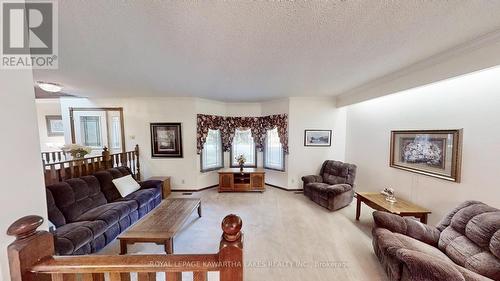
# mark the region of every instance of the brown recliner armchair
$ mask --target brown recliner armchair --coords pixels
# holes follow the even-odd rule
[[[354,189],[353,189],[356,172],[356,165],[345,163],[338,161],[328,160],[324,162],[320,171],[320,175],[302,176],[304,195],[308,197],[313,201],[326,208],[332,211],[340,209],[348,205],[352,202],[354,194]]]

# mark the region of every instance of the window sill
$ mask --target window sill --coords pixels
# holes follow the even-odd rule
[[[201,173],[205,173],[219,170],[225,168],[223,167],[215,167],[217,168],[202,169],[200,171]]]
[[[286,172],[286,169],[280,169],[276,168],[264,167],[266,166],[262,167],[267,170],[270,170],[280,172]]]

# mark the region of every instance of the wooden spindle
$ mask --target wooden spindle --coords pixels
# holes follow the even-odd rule
[[[131,170],[134,176],[134,178],[137,178],[136,173],[136,164],[135,153],[131,153],[131,160],[132,158],[131,162],[132,160],[131,166]]]
[[[67,274],[63,274],[63,280],[66,281],[79,281],[82,279],[77,279],[77,274],[69,273],[65,273]],[[88,281],[93,281],[91,280],[90,280]]]
[[[131,278],[130,273],[126,272],[122,273],[120,273],[120,275],[121,281],[131,281]]]
[[[207,272],[205,271],[201,272],[193,272],[193,281],[207,281]]]
[[[65,163],[61,163],[59,164],[60,178],[61,180],[65,180],[66,178],[66,170]]]
[[[170,273],[166,273],[166,281],[182,281],[182,273],[180,272],[168,272]]]
[[[84,281],[95,281],[92,273],[84,273],[83,275],[82,273],[82,277],[81,280]]]
[[[35,280],[35,275],[30,270],[34,264],[45,258],[51,257],[55,253],[54,246],[53,235],[46,231],[37,231],[37,229],[43,222],[43,218],[39,216],[26,216],[14,222],[7,230],[7,235],[16,237],[16,240],[8,246],[8,252],[11,280],[12,281],[26,281]],[[40,276],[37,275],[36,281],[46,280],[50,280],[50,275]]]
[[[50,164],[50,174],[51,182],[54,183],[59,181],[57,174],[57,172],[55,166],[57,164]]]
[[[55,273],[51,274],[51,277],[52,281],[65,281],[62,273]]]
[[[94,273],[92,274],[93,280],[94,281],[105,281],[104,273]]]
[[[83,165],[85,169],[83,170],[85,170],[83,175],[89,175],[91,174],[89,170],[89,166],[88,159],[83,159],[82,162],[83,160]]]
[[[138,275],[138,281],[156,281],[156,273],[154,272],[139,272]]]
[[[68,164],[69,165],[70,177],[73,177],[75,173],[74,164],[74,162],[73,161],[69,161]]]
[[[137,161],[136,167],[137,166],[136,180],[140,181],[141,179],[140,166],[139,162],[140,164],[139,157],[140,157],[139,150],[139,146],[140,145],[136,144],[134,150]]]
[[[112,162],[111,165],[110,167],[110,163],[112,160],[111,156],[110,158],[110,153],[107,147],[104,147],[103,150],[102,154],[104,167],[102,168],[104,169],[108,169],[112,167]]]
[[[219,260],[223,266],[222,267],[220,273],[220,281],[243,281],[243,235],[241,231],[242,225],[242,219],[236,215],[232,214],[225,217],[221,225],[223,232],[219,249]]]
[[[109,275],[111,281],[122,281],[121,276],[121,274],[116,272],[110,272]]]

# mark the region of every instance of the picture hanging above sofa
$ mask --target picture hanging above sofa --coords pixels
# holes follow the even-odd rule
[[[151,139],[151,153],[152,157],[164,157],[179,158],[183,158],[182,140],[181,123],[150,123]]]
[[[461,161],[462,139],[462,130],[455,129],[453,130],[403,130],[391,132],[391,143],[390,166],[395,168],[456,182],[460,182]]]

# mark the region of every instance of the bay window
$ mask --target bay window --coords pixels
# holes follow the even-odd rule
[[[285,156],[284,152],[279,136],[277,128],[267,131],[265,140],[264,151],[264,168],[282,171],[285,171]]]
[[[222,139],[221,134],[219,130],[211,130],[211,128],[208,132],[205,144],[204,145],[202,151],[200,155],[201,167],[201,171],[203,172],[220,169],[224,167],[223,160],[223,156]]]
[[[244,130],[236,129],[233,141],[230,155],[231,157],[231,167],[239,167],[239,165],[235,158],[241,155],[245,157],[246,161],[244,167],[257,167],[257,160],[256,149],[254,141],[251,133],[251,129]]]

